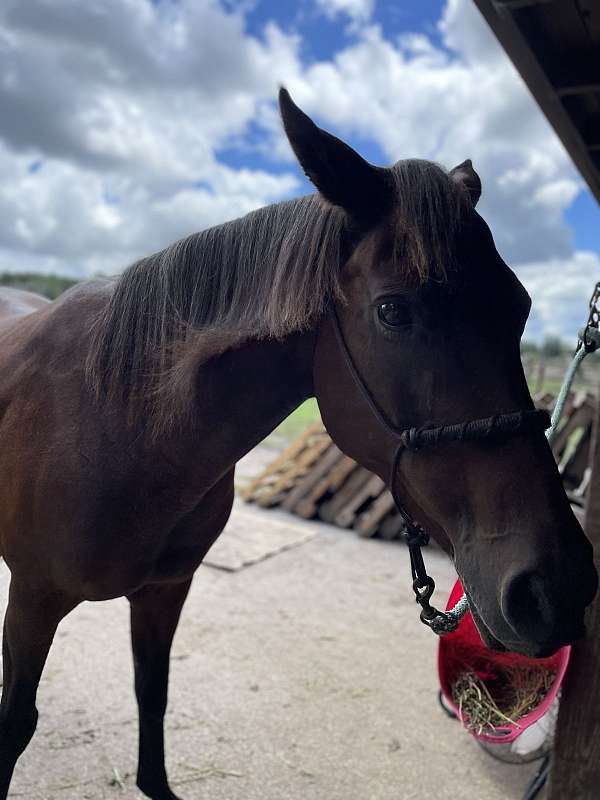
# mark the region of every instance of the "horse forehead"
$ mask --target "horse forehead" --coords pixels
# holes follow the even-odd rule
[[[353,249],[342,270],[342,281],[348,284],[361,284],[364,280],[377,275],[382,269],[381,262],[385,252],[385,246],[382,240],[382,233],[378,226],[362,237]]]
[[[369,287],[379,288],[379,284],[384,283],[397,284],[399,288],[406,288],[411,279],[411,271],[398,255],[398,233],[389,219],[385,219],[378,225],[373,228],[358,242],[344,268],[344,276],[360,285],[366,282]]]
[[[468,300],[480,295],[483,299],[492,291],[497,291],[505,298],[523,299],[524,304],[528,302],[527,292],[513,271],[504,262],[497,252],[491,232],[482,217],[474,211],[455,233],[445,278],[422,278],[403,255],[403,239],[410,236],[410,223],[399,226],[395,215],[391,214],[368,232],[358,243],[345,265],[342,277],[348,290],[366,291],[370,294],[402,292],[428,287],[442,290],[433,292],[432,297],[446,295],[449,291],[454,298],[463,297]]]

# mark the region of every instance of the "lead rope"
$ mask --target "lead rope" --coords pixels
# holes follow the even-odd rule
[[[421,530],[427,540],[420,540],[416,534],[418,527],[402,513],[407,528],[404,537],[409,550],[413,575],[413,588],[417,601],[422,606],[421,619],[435,634],[441,635],[454,631],[469,610],[469,601],[464,593],[451,610],[444,612],[437,610],[428,603],[435,587],[433,579],[426,573],[420,547],[428,542],[428,536]],[[581,364],[587,355],[596,351],[600,345],[600,308],[600,281],[595,286],[589,302],[589,314],[586,326],[579,331],[577,344],[574,355],[566,373],[552,413],[550,426],[546,432],[547,439],[550,445],[554,442],[574,378]]]
[[[546,430],[552,424],[547,410],[529,409],[451,425],[445,425],[434,428],[413,428],[405,430],[399,435],[399,442],[392,465],[390,484],[393,498],[405,524],[404,539],[409,551],[413,582],[412,586],[416,601],[421,607],[420,620],[439,636],[454,631],[470,607],[465,593],[451,610],[441,611],[433,606],[430,601],[435,588],[435,581],[427,574],[421,550],[429,541],[428,535],[419,523],[415,522],[405,509],[395,488],[395,479],[399,471],[399,459],[405,450],[415,451],[449,441],[457,441],[501,439],[514,434]]]
[[[600,281],[595,286],[589,305],[590,309],[587,323],[585,327],[578,332],[578,341],[574,356],[566,374],[557,399],[551,420],[551,426],[547,434],[549,444],[553,442],[560,422],[573,380],[579,367],[586,356],[590,353],[595,352],[600,345],[600,333],[599,329],[600,317],[600,311],[598,307],[600,300]]]

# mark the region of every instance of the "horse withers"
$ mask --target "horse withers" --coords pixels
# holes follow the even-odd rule
[[[307,397],[316,396],[327,428],[340,448],[391,483],[394,492],[454,559],[481,635],[490,646],[541,656],[582,635],[584,610],[597,590],[591,548],[569,507],[551,452],[542,431],[522,432],[499,441],[446,442],[431,450],[407,452],[395,463],[396,444],[377,421],[377,411],[398,428],[449,423],[533,409],[520,361],[519,343],[530,305],[527,293],[497,253],[488,227],[475,209],[482,186],[469,160],[449,172],[428,161],[407,160],[385,169],[371,166],[346,144],[315,126],[282,89],[279,102],[288,139],[317,194],[266,207],[239,219],[191,236],[130,266],[119,278],[80,284],[51,304],[26,293],[0,292],[0,551],[12,573],[3,642],[4,685],[0,710],[0,797],[5,799],[16,760],[37,726],[36,690],[58,622],[82,601],[129,598],[139,720],[138,786],[152,800],[174,800],[165,769],[163,724],[171,643],[193,574],[226,523],[232,506],[234,464]]]

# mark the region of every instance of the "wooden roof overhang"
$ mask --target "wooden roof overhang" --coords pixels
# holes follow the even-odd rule
[[[596,199],[600,204],[600,0],[473,0],[521,75],[532,94],[558,135]]]

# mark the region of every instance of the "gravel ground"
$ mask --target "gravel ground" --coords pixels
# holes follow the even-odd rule
[[[410,593],[407,555],[401,544],[356,538],[355,534],[319,524],[316,539],[232,574],[204,566],[197,573],[174,644],[167,732],[168,766],[174,788],[184,800],[376,800],[504,800],[520,797],[534,767],[504,765],[487,756],[437,705],[436,638],[420,624]],[[40,721],[35,738],[17,765],[10,797],[46,800],[142,799],[134,784],[137,727],[128,636],[128,607],[125,600],[80,605],[60,626],[39,690]],[[450,564],[434,549],[426,557],[442,597],[454,580]],[[274,454],[263,450],[241,465],[242,478]],[[0,588],[5,603],[9,572],[1,565]],[[252,509],[257,527],[265,515],[280,514]]]

